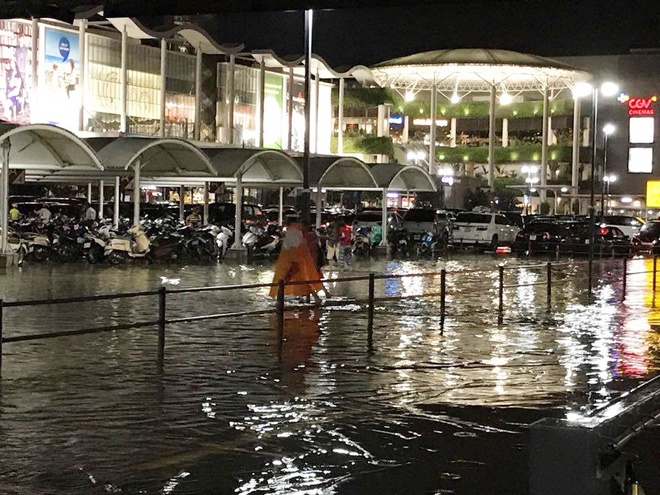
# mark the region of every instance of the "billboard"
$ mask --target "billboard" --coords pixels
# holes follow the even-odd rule
[[[79,85],[80,74],[79,45],[79,35],[75,32],[45,27],[44,31],[41,62],[40,93],[41,100],[44,104],[40,106],[39,121],[59,126],[72,130],[78,130],[78,112],[81,103]]]
[[[30,124],[30,100],[32,84],[31,78],[32,64],[32,28],[30,24],[14,20],[0,20],[0,63],[1,71],[0,80],[1,110],[0,119],[17,124]]]
[[[646,208],[660,208],[660,180],[649,180],[646,184]]]
[[[282,76],[278,74],[266,73],[264,83],[264,119],[263,142],[263,147],[268,148],[282,149],[283,119],[284,115],[283,110],[284,82]]]

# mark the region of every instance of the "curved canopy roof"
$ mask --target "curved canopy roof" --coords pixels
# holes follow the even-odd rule
[[[256,148],[212,147],[205,147],[204,150],[211,162],[216,175],[223,180],[233,180],[241,176],[244,183],[271,185],[299,185],[303,179],[302,171],[293,159],[281,151]]]
[[[406,166],[395,163],[385,163],[381,164],[375,164],[369,168],[379,187],[392,190],[430,192],[437,190],[435,182],[432,176],[425,170],[418,166],[408,165]]]
[[[454,49],[424,52],[383,62],[370,68],[376,82],[383,87],[401,88],[407,90],[427,90],[433,87],[440,91],[466,91],[489,92],[494,85],[503,90],[516,91],[541,91],[546,87],[551,90],[559,90],[573,87],[576,82],[589,79],[590,75],[560,62],[536,56],[505,50],[475,49]]]
[[[167,177],[212,177],[216,175],[208,157],[195,145],[182,139],[170,138],[146,138],[122,137],[111,141],[100,148],[98,154],[100,161],[105,165],[107,169],[117,171],[126,170],[139,163],[142,176]]]
[[[320,187],[328,189],[377,189],[377,184],[367,165],[362,161],[354,157],[338,156],[312,155],[310,158],[310,187]],[[295,158],[302,168],[304,165],[304,156],[296,156]]]
[[[8,141],[10,145],[9,167],[14,168],[25,169],[33,173],[50,174],[64,170],[76,172],[89,171],[99,173],[105,169],[92,148],[85,142],[69,131],[60,127],[44,124],[37,124],[22,126],[3,123],[0,126],[0,143]]]

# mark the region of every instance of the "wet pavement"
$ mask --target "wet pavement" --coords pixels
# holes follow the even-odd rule
[[[442,328],[438,297],[377,302],[372,341],[368,337],[365,306],[351,301],[366,299],[368,282],[328,283],[334,301],[345,305],[286,312],[284,344],[278,348],[273,314],[167,325],[164,366],[158,365],[156,327],[5,344],[0,389],[0,493],[5,494],[293,494],[522,494],[527,492],[528,425],[540,418],[586,412],[658,373],[660,362],[660,312],[654,306],[649,260],[631,259],[626,297],[622,303],[621,260],[597,264],[598,283],[593,304],[587,303],[584,264],[570,262],[554,268],[552,305],[546,304],[545,267],[515,268],[531,261],[508,257],[464,255],[437,261],[357,261],[349,272],[326,269],[328,277],[366,275],[370,272],[398,274],[447,270],[447,316]],[[0,272],[0,297],[8,301],[185,287],[271,282],[273,270],[269,265],[126,266],[118,267],[44,264]],[[157,319],[157,296],[4,310],[4,337]],[[167,318],[273,308],[264,288],[237,291],[172,294],[167,297]],[[656,426],[646,431],[628,447],[641,458],[640,477],[648,494],[660,491]],[[440,276],[376,280],[376,296],[411,296],[439,291]],[[506,262],[503,323],[498,325],[497,264]],[[456,275],[454,270],[485,270]]]

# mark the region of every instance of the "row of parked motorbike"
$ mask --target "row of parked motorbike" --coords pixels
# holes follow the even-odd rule
[[[169,218],[145,219],[138,225],[131,225],[127,219],[122,220],[117,228],[113,228],[111,221],[92,222],[68,219],[64,217],[54,217],[46,224],[34,218],[9,223],[8,244],[18,256],[20,264],[24,261],[47,261],[68,262],[84,260],[92,264],[100,263],[119,264],[131,261],[143,260],[147,262],[182,260],[216,261],[223,259],[234,240],[234,230],[227,225],[211,225],[194,227]],[[276,256],[282,240],[277,227],[270,226],[266,229],[253,225],[242,232],[241,242],[251,258]]]

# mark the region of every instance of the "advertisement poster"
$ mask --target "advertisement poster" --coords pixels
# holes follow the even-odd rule
[[[283,93],[283,79],[281,75],[266,73],[264,84],[264,123],[263,146],[267,148],[282,149],[283,113],[282,109]]]
[[[0,20],[0,55],[2,70],[2,77],[0,77],[0,93],[2,97],[2,102],[0,120],[21,124],[30,124],[30,116],[31,64],[32,59],[31,38],[32,38],[31,25],[13,20]]]
[[[43,68],[43,84],[39,84],[42,101],[48,103],[42,106],[44,113],[41,120],[50,124],[57,125],[72,130],[78,129],[78,113],[80,105],[79,76],[80,63],[79,56],[79,37],[78,33],[49,28],[45,28],[44,33]]]

